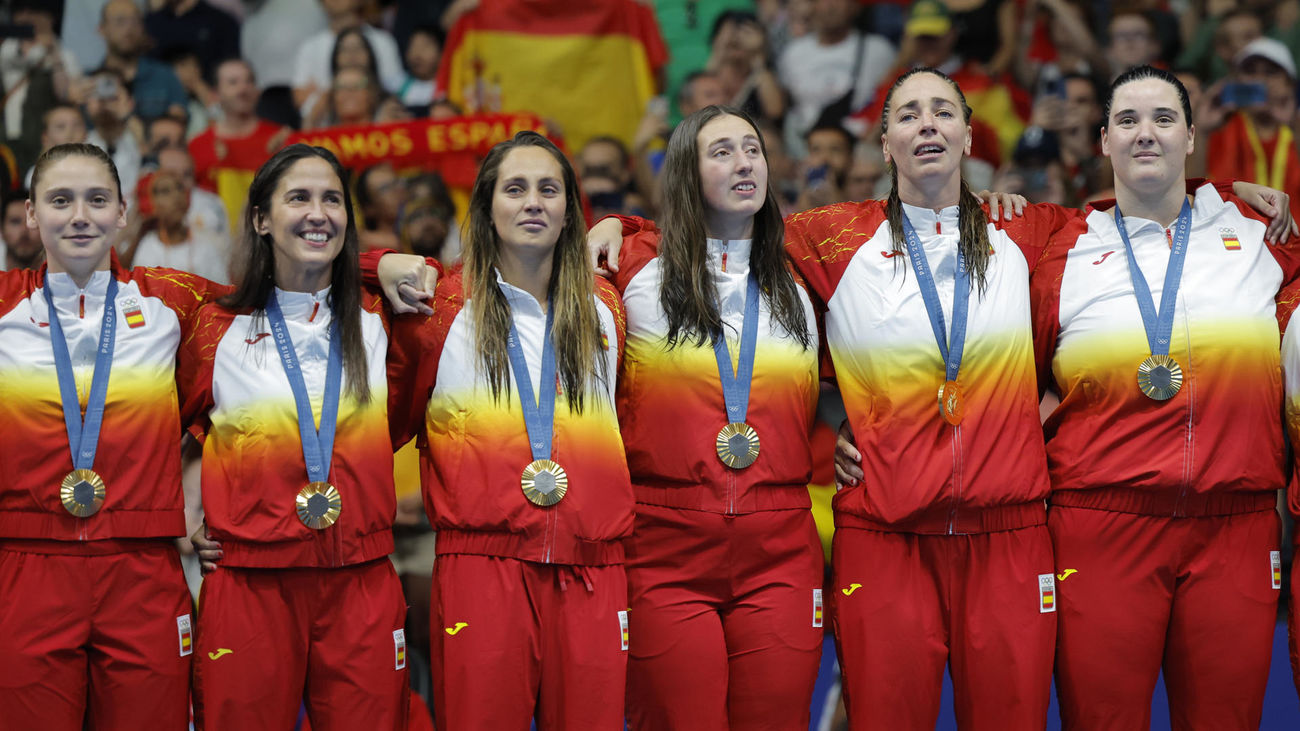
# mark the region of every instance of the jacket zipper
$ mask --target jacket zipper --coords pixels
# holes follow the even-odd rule
[[[953,453],[953,493],[949,517],[948,534],[953,536],[956,532],[956,525],[962,490],[963,466],[963,456],[961,440],[961,425],[953,426],[951,437]]]

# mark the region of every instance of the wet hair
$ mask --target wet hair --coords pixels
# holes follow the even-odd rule
[[[299,143],[281,149],[261,166],[251,184],[244,216],[241,249],[245,258],[239,262],[235,290],[218,302],[231,310],[253,310],[255,314],[250,327],[250,335],[264,328],[265,309],[275,289],[274,233],[263,235],[257,230],[260,217],[269,216],[274,205],[273,194],[280,181],[297,162],[315,157],[328,163],[339,180],[347,215],[342,248],[332,263],[329,300],[332,316],[339,325],[345,388],[358,402],[367,403],[370,397],[368,366],[361,324],[361,276],[359,264],[359,240],[352,212],[352,204],[346,173],[334,154],[327,149]]]
[[[973,194],[963,176],[961,180],[958,207],[959,246],[973,283],[982,292],[985,288],[990,248],[987,227],[988,221],[980,200]],[[945,74],[933,68],[917,67],[901,75],[890,88],[884,100],[881,122],[882,136],[888,132],[894,94],[905,81],[920,74],[930,74],[946,82],[956,94],[964,122],[969,125],[973,113],[959,85]],[[903,226],[904,214],[898,191],[898,171],[892,160],[886,165],[892,182],[886,204],[886,212],[892,238],[894,252],[903,253],[905,238]],[[896,271],[902,267],[902,257],[895,257]]]
[[[78,156],[91,158],[103,164],[110,174],[114,182],[119,201],[123,200],[120,177],[116,165],[108,154],[102,149],[96,146],[85,143],[66,143],[51,147],[40,155],[33,169],[30,189],[33,198],[47,169],[54,164],[66,158]]]
[[[1193,122],[1192,112],[1188,93],[1186,88],[1176,76],[1169,71],[1148,65],[1142,65],[1125,72],[1116,78],[1110,86],[1109,92],[1103,104],[1103,127],[1109,127],[1110,123],[1112,103],[1119,88],[1128,83],[1148,79],[1154,79],[1163,81],[1173,86],[1177,93],[1181,107],[1188,127],[1192,126]]]
[[[523,131],[493,147],[485,158],[474,183],[469,204],[467,231],[463,251],[465,294],[472,303],[473,340],[493,398],[498,400],[512,389],[507,342],[512,318],[510,306],[497,281],[497,268],[501,255],[502,241],[493,224],[493,206],[502,163],[511,151],[529,146],[543,149],[557,162],[562,172],[565,206],[564,221],[553,251],[549,289],[554,321],[552,334],[558,375],[571,412],[581,413],[588,390],[597,380],[608,384],[607,361],[603,356],[602,327],[594,302],[595,282],[587,257],[585,224],[575,171],[563,153],[549,139],[533,131]]]
[[[765,159],[767,150],[761,133],[751,117],[737,108],[710,105],[686,117],[676,128],[669,140],[663,168],[663,179],[662,236],[658,251],[661,265],[660,303],[668,320],[667,346],[671,349],[682,341],[702,346],[724,336],[716,285],[709,273],[707,254],[707,208],[702,191],[698,137],[700,130],[714,119],[732,115],[752,126]],[[775,321],[805,348],[813,346],[803,306],[784,251],[784,227],[777,196],[769,176],[763,205],[754,215],[750,262],[751,271],[758,277],[759,290]]]

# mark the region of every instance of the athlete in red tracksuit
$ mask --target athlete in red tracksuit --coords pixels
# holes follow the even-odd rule
[[[203,583],[194,682],[195,715],[198,729],[290,729],[304,700],[314,729],[406,728],[407,686],[404,596],[387,554],[393,550],[392,525],[396,508],[392,477],[392,451],[410,435],[390,431],[389,423],[409,423],[414,363],[390,336],[378,296],[361,291],[356,238],[337,161],[322,149],[296,145],[281,151],[264,165],[249,192],[254,210],[251,273],[230,298],[202,308],[194,332],[182,345],[181,382],[186,396],[183,416],[205,438],[202,483],[207,535],[221,544],[221,564]],[[336,426],[332,442],[321,446],[328,467],[318,474],[309,470],[303,442]],[[329,364],[336,351],[340,365],[335,377]],[[300,373],[301,392],[296,394],[292,374]],[[359,394],[358,380],[368,388],[368,398]],[[336,510],[324,509],[337,496]]]
[[[0,274],[0,441],[0,529],[0,724],[6,728],[63,730],[151,728],[178,731],[188,724],[188,691],[194,627],[191,602],[173,541],[185,531],[180,475],[180,424],[176,406],[175,353],[201,302],[215,294],[213,284],[192,275],[165,269],[125,270],[111,253],[111,234],[126,223],[113,162],[96,147],[64,144],[44,153],[36,166],[27,224],[40,230],[48,267]],[[100,431],[91,468],[105,483],[98,511],[76,515],[61,500],[61,483],[74,467],[56,363],[47,292],[60,322],[72,369],[71,420],[79,426],[91,395],[105,312],[110,282],[115,282],[113,342]]]
[[[1056,554],[1060,606],[1057,677],[1065,728],[1146,728],[1156,675],[1163,666],[1174,727],[1258,728],[1281,578],[1276,492],[1286,481],[1285,449],[1278,423],[1282,395],[1274,296],[1300,270],[1299,241],[1265,245],[1266,221],[1240,201],[1208,185],[1184,195],[1183,166],[1192,144],[1187,97],[1173,76],[1145,66],[1118,78],[1113,87],[1103,144],[1116,169],[1117,202],[1098,202],[1085,221],[1057,233],[1032,280],[1038,355],[1062,401],[1045,423],[1052,490],[1049,524]],[[1166,347],[1182,373],[1181,388],[1159,401],[1138,386],[1138,366],[1155,352],[1148,339],[1118,218],[1156,307],[1162,306],[1171,287],[1164,277],[1186,251]]]
[[[822,557],[806,487],[812,470],[809,442],[818,392],[815,327],[811,301],[786,267],[775,200],[752,195],[767,190],[766,163],[752,122],[732,111],[712,107],[685,120],[670,142],[665,174],[669,179],[691,181],[690,168],[698,168],[696,190],[710,220],[685,246],[698,248],[700,275],[711,279],[732,373],[744,358],[746,309],[754,297],[755,335],[747,414],[731,414],[714,345],[689,332],[669,344],[670,316],[664,304],[672,276],[672,253],[661,246],[671,235],[640,219],[625,219],[614,281],[628,310],[628,343],[618,389],[619,416],[637,503],[636,526],[628,545],[632,637],[628,689],[628,719],[635,729],[806,729],[823,636]],[[752,464],[730,467],[719,458],[718,432],[732,422],[745,422],[758,434],[759,452]],[[805,326],[805,343],[774,315],[773,298],[749,286],[764,274],[760,256],[787,284],[794,317]],[[680,202],[667,206],[663,220],[682,227]],[[741,224],[727,237],[727,217]]]
[[[1046,723],[1056,623],[1052,553],[1044,505],[1049,486],[1037,407],[1038,397],[1030,317],[1028,277],[1056,220],[1032,225],[1018,218],[1001,231],[989,225],[977,199],[964,189],[958,164],[969,145],[968,110],[955,84],[930,70],[904,75],[886,101],[885,149],[898,169],[892,201],[838,204],[794,215],[787,221],[787,251],[817,296],[824,315],[827,350],[844,402],[862,469],[835,497],[833,614],[850,725],[855,729],[931,728],[936,721],[945,663],[952,669],[957,723],[974,728],[1040,728]],[[934,330],[955,342],[964,322],[964,348],[955,380],[946,367]],[[895,216],[904,217],[916,233],[915,248],[894,237]],[[963,263],[984,259],[983,283],[970,262],[970,285],[957,278],[960,247]],[[956,381],[962,400],[960,406],[938,395],[946,380]],[[922,291],[921,269],[927,269],[937,295],[932,309]],[[960,287],[969,294],[965,307],[953,299]],[[931,325],[938,306],[944,320]]]
[[[536,133],[522,133],[494,148],[481,167],[473,195],[463,268],[437,282],[431,318],[401,318],[395,326],[423,344],[416,394],[422,410],[422,487],[432,526],[438,532],[431,613],[435,721],[439,729],[526,730],[533,718],[541,730],[621,729],[629,631],[623,541],[631,533],[633,499],[614,406],[614,386],[626,328],[623,308],[613,287],[592,277],[587,261],[576,177],[560,150]]]

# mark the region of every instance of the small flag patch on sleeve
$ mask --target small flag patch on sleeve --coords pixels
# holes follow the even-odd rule
[[[404,629],[398,629],[393,631],[393,636],[395,651],[395,670],[401,670],[406,668],[406,643],[404,633]]]
[[[1272,588],[1277,590],[1282,588],[1282,565],[1280,557],[1280,551],[1270,551],[1270,557],[1272,581]]]
[[[628,610],[618,611],[618,618],[620,630],[621,642],[621,650],[626,652],[629,648],[629,633]]]
[[[812,627],[819,628],[824,626],[824,614],[823,593],[821,588],[816,588],[812,590],[813,592],[813,616]]]

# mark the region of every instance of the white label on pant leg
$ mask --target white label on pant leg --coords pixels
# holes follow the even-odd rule
[[[183,657],[191,655],[193,651],[193,636],[192,623],[190,613],[176,617],[178,631],[179,649],[179,656]]]
[[[628,610],[618,611],[618,618],[620,630],[621,646],[621,651],[628,651],[629,647],[629,633]]]
[[[1056,612],[1055,577],[1052,573],[1044,574],[1038,576],[1040,599],[1040,613]]]
[[[398,629],[393,632],[393,636],[395,651],[395,670],[401,670],[406,668],[406,643],[404,633],[404,629]]]
[[[813,618],[812,625],[815,629],[823,627],[823,618],[824,610],[822,589],[818,588],[812,590],[813,594]]]
[[[1276,590],[1281,589],[1282,585],[1282,565],[1280,557],[1280,551],[1270,551],[1270,556],[1272,583],[1272,588]]]

